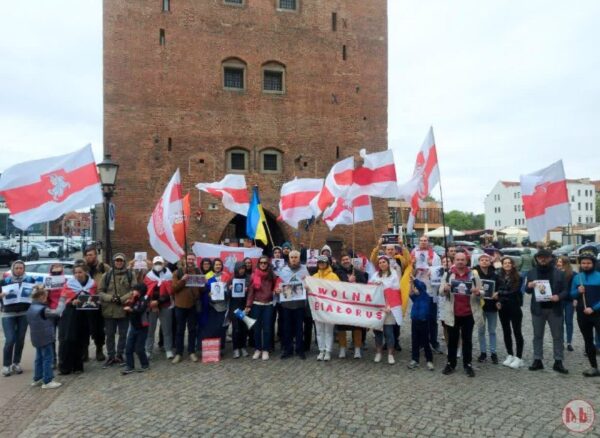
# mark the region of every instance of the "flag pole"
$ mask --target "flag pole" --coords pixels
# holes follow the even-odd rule
[[[182,205],[182,217],[183,221],[184,241],[184,258],[188,259],[187,258],[188,252],[187,229],[186,218],[185,209],[185,205]],[[189,197],[189,192],[188,195]]]
[[[315,231],[317,223],[317,221],[316,217],[312,224],[312,228],[310,240],[308,249],[312,249],[313,242],[314,238]]]
[[[443,229],[444,249],[445,250],[444,254],[447,258],[448,250],[448,246],[446,230],[446,225],[445,220],[443,195],[442,182],[440,167],[438,162],[439,185],[440,191],[441,205],[442,225]],[[433,144],[436,145],[435,138],[433,139]],[[432,134],[433,137],[433,131]]]
[[[354,199],[352,202],[352,246],[353,258],[356,252],[355,243],[355,218],[354,213],[355,215]]]
[[[269,238],[273,246],[275,246],[275,243],[272,237],[272,236],[269,225],[268,226],[268,221],[265,214],[265,221],[262,222],[265,224]],[[264,209],[263,212],[264,214]]]

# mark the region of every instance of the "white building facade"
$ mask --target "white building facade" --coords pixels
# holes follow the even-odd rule
[[[502,229],[510,226],[526,228],[526,223],[521,194],[520,183],[511,181],[498,181],[484,200],[485,212],[485,228],[490,229]],[[588,179],[579,179],[577,180],[567,180],[567,186],[571,210],[572,225],[582,225],[595,223],[596,200],[595,185]]]

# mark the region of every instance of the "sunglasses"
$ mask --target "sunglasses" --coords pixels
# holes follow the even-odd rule
[[[260,265],[268,265],[268,262],[264,261],[259,262]]]

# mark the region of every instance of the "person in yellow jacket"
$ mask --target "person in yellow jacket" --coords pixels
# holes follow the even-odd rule
[[[334,324],[330,324],[321,322],[315,320],[316,333],[319,352],[317,359],[319,361],[329,361],[331,358],[331,353],[333,345],[334,328]],[[334,281],[340,281],[339,277],[333,272],[329,259],[326,255],[322,255],[317,258],[317,272],[312,276],[316,278]]]

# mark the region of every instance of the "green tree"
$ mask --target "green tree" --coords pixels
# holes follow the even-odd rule
[[[453,210],[445,214],[445,220],[446,226],[456,230],[467,230],[484,229],[484,214],[475,214],[471,212],[464,212],[456,210]]]

